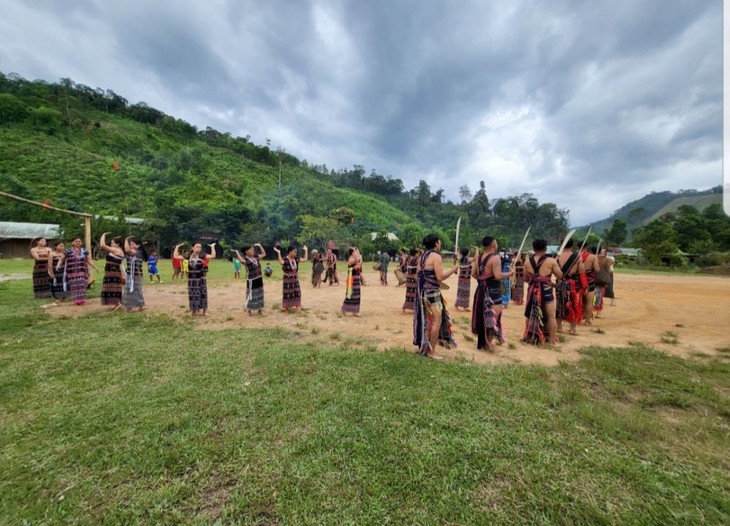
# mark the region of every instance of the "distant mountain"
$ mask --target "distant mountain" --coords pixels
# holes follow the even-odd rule
[[[664,191],[660,192],[653,192],[620,208],[607,218],[581,228],[593,227],[593,231],[601,233],[610,228],[616,219],[623,219],[627,224],[629,234],[634,229],[642,226],[668,213],[676,210],[683,205],[693,206],[701,211],[713,204],[722,204],[722,187],[718,186],[707,190],[684,190],[677,192]]]

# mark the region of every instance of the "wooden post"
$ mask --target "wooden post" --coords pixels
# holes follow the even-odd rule
[[[88,254],[92,255],[91,236],[91,217],[84,217],[85,227],[85,243],[86,249]]]

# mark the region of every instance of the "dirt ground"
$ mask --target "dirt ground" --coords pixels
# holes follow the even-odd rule
[[[455,311],[456,278],[449,279],[451,287],[445,294],[454,320],[458,348],[440,351],[447,359],[480,363],[516,363],[554,365],[561,361],[579,359],[579,348],[592,345],[620,347],[639,342],[678,356],[714,355],[730,347],[728,324],[730,320],[730,279],[725,277],[688,275],[632,274],[616,274],[616,307],[607,306],[592,327],[580,326],[577,336],[561,335],[564,341],[558,345],[539,348],[519,342],[524,326],[523,307],[511,304],[505,312],[503,321],[508,341],[494,352],[477,351],[476,342],[470,331],[470,312]],[[377,272],[365,271],[366,286],[362,288],[361,317],[341,316],[340,309],[345,293],[344,285],[313,288],[306,280],[302,285],[302,313],[281,313],[281,281],[265,281],[266,307],[262,316],[249,316],[244,309],[245,281],[232,281],[224,286],[212,286],[209,291],[209,314],[205,317],[192,317],[187,311],[187,292],[185,283],[145,284],[144,293],[149,312],[166,313],[172,317],[186,320],[202,331],[241,327],[256,328],[278,326],[295,331],[299,339],[324,346],[345,345],[353,347],[402,348],[406,353],[416,350],[411,343],[412,313],[400,314],[406,287],[397,285],[395,278],[388,286],[380,286]],[[61,305],[48,310],[54,314],[73,317],[105,310],[96,298],[86,306]]]

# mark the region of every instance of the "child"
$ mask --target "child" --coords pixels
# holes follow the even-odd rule
[[[187,278],[189,269],[189,259],[190,253],[186,251],[183,255],[184,259],[182,259],[181,264],[181,279],[183,279]]]
[[[271,277],[273,272],[273,270],[270,266],[270,263],[267,263],[265,268],[264,273],[266,277]]]
[[[241,264],[240,260],[236,258],[231,261],[233,261],[234,271],[234,280],[240,280]]]
[[[147,260],[148,266],[148,271],[149,277],[151,282],[153,282],[153,276],[156,276],[158,283],[161,283],[161,280],[157,266],[158,260],[158,256],[156,251],[152,250],[149,255]]]

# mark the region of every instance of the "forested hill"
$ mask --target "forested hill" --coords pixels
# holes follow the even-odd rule
[[[711,205],[722,203],[722,186],[717,186],[705,191],[691,190],[682,190],[678,192],[665,191],[661,192],[653,192],[627,204],[614,212],[610,217],[592,224],[594,232],[602,232],[610,228],[616,219],[624,221],[629,232],[645,225],[651,221],[660,217],[667,213],[673,212],[683,205],[688,205],[701,211]]]
[[[356,166],[349,169],[329,170],[323,165],[311,165],[284,151],[254,144],[249,137],[234,137],[211,128],[201,129],[140,102],[133,104],[111,90],[95,89],[64,79],[57,83],[26,80],[16,74],[0,75],[0,190],[62,208],[106,216],[142,217],[145,223],[132,233],[167,247],[180,240],[215,238],[236,246],[249,242],[322,244],[330,238],[342,244],[358,243],[364,250],[416,245],[429,230],[441,234],[450,249],[458,217],[462,217],[462,245],[473,243],[487,232],[500,236],[506,244],[517,244],[528,224],[533,233],[554,241],[567,230],[568,214],[551,203],[540,203],[530,194],[490,200],[483,181],[475,191],[462,187],[460,204],[444,200],[442,190],[433,191],[425,181],[406,191],[401,180]],[[48,210],[3,199],[0,220],[61,223],[68,235],[78,234],[78,221]],[[127,233],[129,227],[98,218],[93,229]],[[401,242],[389,245],[384,235],[373,243],[371,233],[395,232]]]

